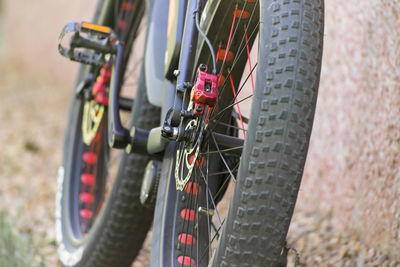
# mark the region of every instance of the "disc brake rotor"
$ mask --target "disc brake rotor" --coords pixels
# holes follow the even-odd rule
[[[93,138],[95,137],[97,133],[104,114],[104,109],[105,111],[104,105],[99,104],[92,100],[93,101],[86,101],[84,106],[82,122],[82,132],[83,142],[87,145],[89,146],[92,142]]]
[[[176,158],[177,158],[175,170],[176,189],[182,191],[187,183],[189,181],[198,156],[200,150],[200,146],[202,138],[202,133],[204,129],[204,126],[200,118],[198,118],[189,122],[184,131],[188,131],[192,130],[194,136],[192,142],[184,142],[180,143],[180,147],[177,149],[177,153]]]
[[[97,79],[93,86],[90,93],[94,99],[90,100],[86,99],[85,100],[84,108],[82,118],[82,138],[84,143],[89,146],[92,142],[97,133],[104,116],[106,106],[108,106],[108,101],[107,88],[109,84],[111,76],[112,63],[108,63],[103,66],[100,74]]]

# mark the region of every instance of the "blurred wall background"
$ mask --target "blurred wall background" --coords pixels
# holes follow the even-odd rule
[[[331,212],[335,227],[340,230],[357,237],[363,242],[396,258],[400,259],[400,34],[400,1],[388,0],[326,0],[326,11],[325,45],[322,76],[314,129],[298,206]]]
[[[315,124],[297,210],[314,214],[329,213],[335,230],[360,241],[368,247],[400,260],[400,61],[400,0],[326,0],[326,22],[323,70]],[[57,1],[43,0],[30,1],[16,0],[3,0],[0,22],[3,33],[0,39],[4,57],[0,63],[2,74],[0,80],[0,166],[0,195],[1,207],[24,214],[18,224],[23,229],[41,234],[36,241],[50,266],[54,266],[54,245],[49,245],[54,240],[53,223],[56,170],[60,161],[65,118],[77,66],[60,57],[57,51],[57,39],[62,26],[69,21],[90,20],[95,0],[61,0]]]
[[[69,64],[66,60],[59,56],[57,48],[58,40],[58,36],[63,26],[70,21],[78,21],[83,20],[90,21],[97,1],[93,0],[80,1],[78,0],[63,0],[59,1],[39,0],[32,2],[28,2],[21,0],[2,0],[2,18],[3,38],[1,41],[5,50],[5,64],[21,67],[35,75],[48,76],[61,83],[71,81],[71,72],[76,70],[76,64]]]

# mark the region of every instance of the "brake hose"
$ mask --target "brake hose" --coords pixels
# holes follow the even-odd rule
[[[197,4],[197,10],[194,11],[196,26],[198,30],[198,31],[203,38],[207,44],[210,50],[212,56],[213,66],[213,70],[212,72],[215,76],[217,72],[216,69],[216,59],[214,50],[210,41],[207,37],[205,33],[203,31],[200,26],[200,20],[199,15],[200,11],[200,1],[198,1]]]

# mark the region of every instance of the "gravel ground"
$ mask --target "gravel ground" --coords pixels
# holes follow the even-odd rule
[[[61,159],[61,151],[64,129],[70,94],[68,85],[57,84],[48,77],[40,79],[19,66],[12,66],[8,65],[7,70],[3,70],[4,75],[0,87],[0,119],[2,123],[0,129],[0,141],[1,145],[0,156],[0,208],[10,213],[16,219],[15,224],[21,232],[30,233],[36,250],[38,259],[43,259],[47,266],[58,266],[56,255],[54,227],[54,199],[56,187],[56,171]],[[373,249],[365,246],[354,237],[337,231],[334,225],[334,218],[328,214],[302,211],[300,201],[292,223],[288,239],[288,247],[292,248],[289,253],[289,266],[295,266],[297,250],[299,259],[297,266],[400,266],[400,262],[395,261]],[[148,266],[150,238],[149,237],[139,257],[133,266]]]
[[[62,138],[65,125],[64,120],[68,106],[68,91],[60,85],[56,86],[47,78],[46,82],[28,73],[20,66],[8,66],[2,72],[2,77],[0,85],[0,119],[1,123],[0,130],[0,208],[7,211],[15,221],[17,228],[22,232],[31,234],[34,245],[39,255],[43,257],[48,266],[56,266],[55,246],[54,215],[56,183],[56,171],[61,159]]]
[[[375,266],[394,267],[400,266],[400,262],[390,258],[386,255],[380,253],[380,252],[366,246],[354,237],[336,230],[333,222],[334,220],[330,214],[322,214],[317,212],[311,213],[304,212],[300,209],[297,209],[294,214],[288,238],[288,247],[294,249],[289,252],[290,263],[287,266],[295,266],[296,250],[299,256],[299,264],[296,266],[327,266],[362,267],[366,266],[371,267]]]

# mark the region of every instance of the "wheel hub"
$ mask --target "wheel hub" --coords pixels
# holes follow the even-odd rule
[[[155,204],[158,186],[159,180],[160,180],[162,163],[158,161],[152,160],[147,164],[145,171],[144,177],[142,183],[140,196],[140,200],[142,204],[146,207],[150,208],[154,208]]]

